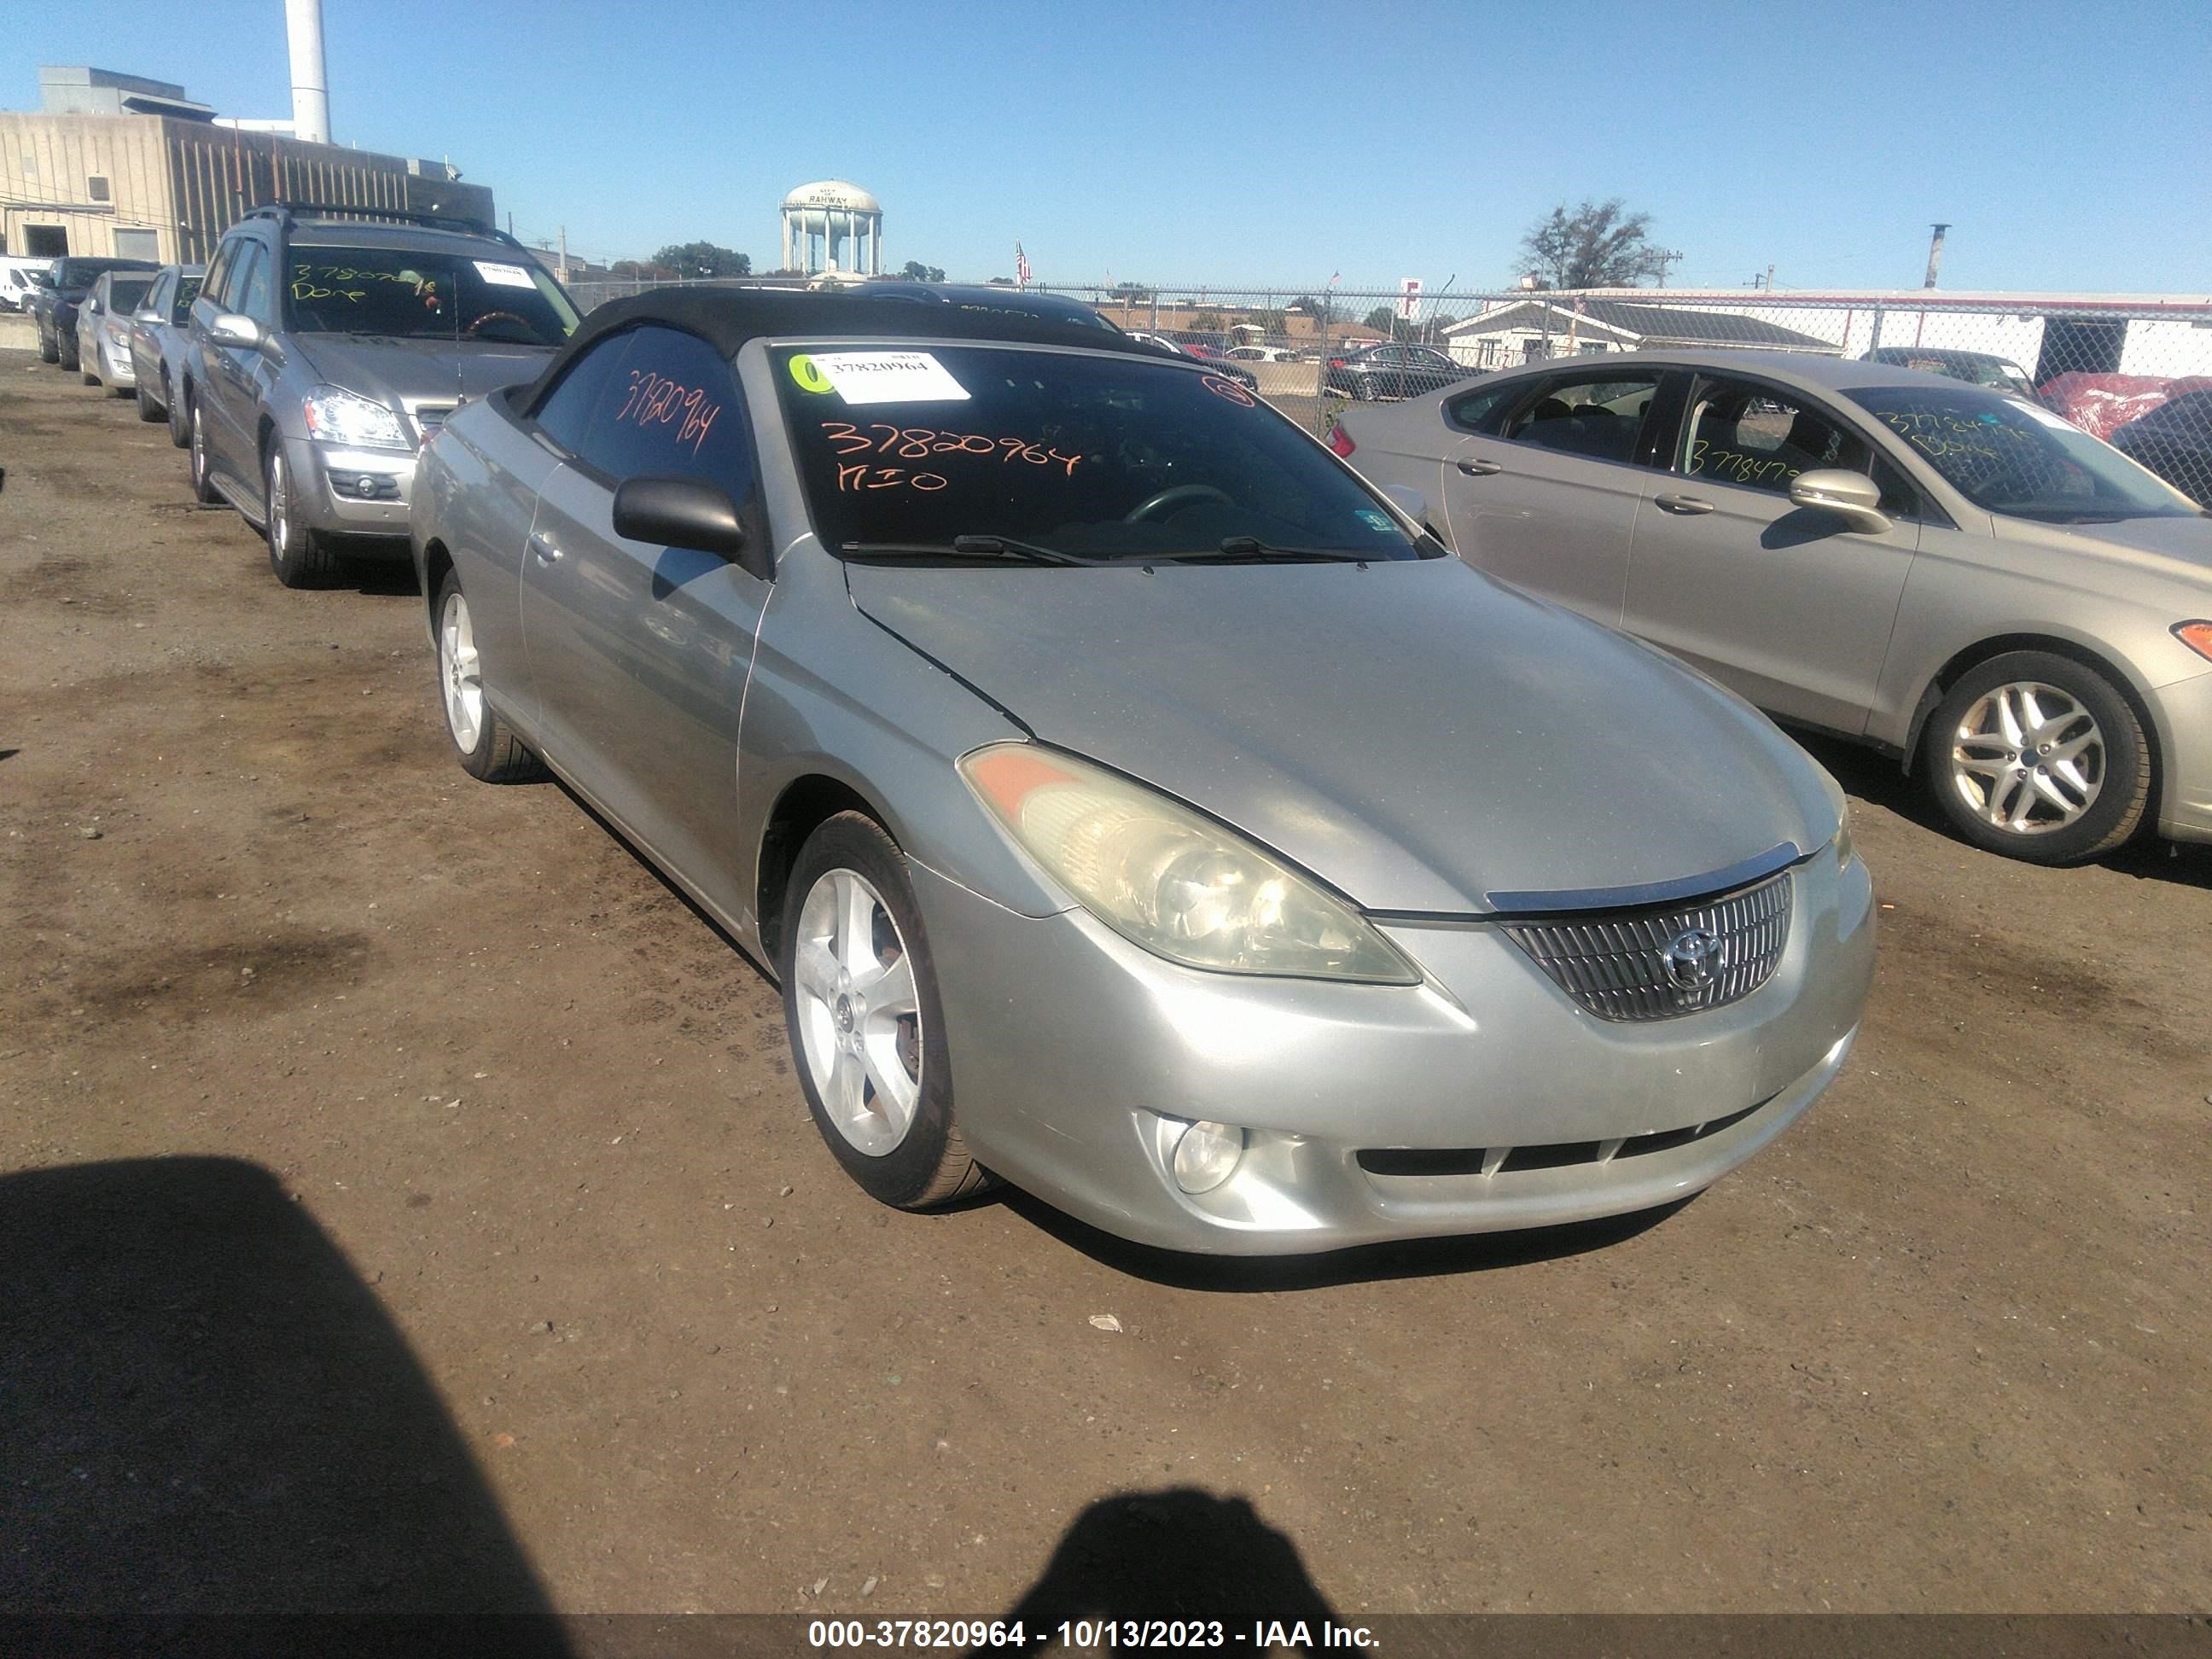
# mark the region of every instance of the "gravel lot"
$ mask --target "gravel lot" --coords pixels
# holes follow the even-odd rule
[[[10,351],[0,354],[0,910],[13,969],[0,978],[0,1412],[11,1447],[0,1505],[0,1605],[422,1607],[994,1613],[1017,1604],[1054,1560],[1053,1596],[1170,1595],[1185,1571],[1280,1609],[1295,1590],[1358,1611],[2183,1610],[2212,1607],[2212,1405],[2205,1209],[2212,856],[2152,846],[2074,872],[2008,866],[1937,834],[1887,764],[1833,748],[1883,899],[1881,963],[1863,1040],[1828,1098],[1770,1152],[1686,1206],[1614,1225],[1223,1269],[1134,1253],[1019,1197],[932,1218],[885,1212],[848,1184],[815,1136],[788,1066],[776,996],[744,960],[558,787],[479,787],[450,760],[434,702],[420,600],[398,568],[328,592],[284,592],[236,516],[190,507],[182,453],[131,409]]]

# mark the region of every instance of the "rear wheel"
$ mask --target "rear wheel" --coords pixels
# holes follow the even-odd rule
[[[264,446],[263,465],[264,514],[264,529],[272,571],[283,586],[298,588],[325,585],[337,574],[343,562],[319,532],[298,523],[291,479],[280,441],[271,438]]]
[[[467,602],[456,575],[449,571],[438,589],[434,610],[439,684],[448,734],[465,771],[481,781],[499,783],[533,781],[546,775],[544,765],[485,700],[480,658]]]
[[[189,474],[194,499],[201,504],[210,505],[221,502],[223,498],[213,485],[208,447],[204,414],[198,398],[192,398],[186,413],[189,450]]]
[[[822,823],[803,847],[787,889],[779,961],[789,1039],[811,1115],[835,1157],[860,1187],[882,1203],[908,1210],[931,1207],[981,1190],[991,1177],[969,1153],[954,1121],[951,1066],[932,958],[903,857],[884,828],[861,813],[846,811]]]
[[[2148,744],[2136,711],[2103,675],[2070,659],[2043,652],[2013,652],[1991,659],[1960,677],[1930,717],[1921,746],[1923,779],[1955,830],[1976,846],[2027,861],[2055,866],[2094,858],[2127,842],[2142,824],[2154,780]]]

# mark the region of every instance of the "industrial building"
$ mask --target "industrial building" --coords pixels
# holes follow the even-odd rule
[[[210,106],[189,100],[182,86],[86,67],[41,67],[39,112],[0,112],[0,252],[35,257],[113,256],[189,263],[206,260],[222,233],[251,207],[283,201],[445,214],[495,222],[492,191],[465,182],[449,163],[382,155],[225,123]],[[319,19],[316,19],[313,74],[320,80]],[[328,131],[321,121],[289,124],[302,131]],[[301,81],[300,54],[295,47],[295,82]]]

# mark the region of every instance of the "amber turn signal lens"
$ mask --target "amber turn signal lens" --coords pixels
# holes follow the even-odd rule
[[[2194,620],[2176,624],[2172,631],[2179,640],[2204,658],[2212,660],[2212,620]]]

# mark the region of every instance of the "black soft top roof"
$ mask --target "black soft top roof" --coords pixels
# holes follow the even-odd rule
[[[1162,354],[1115,331],[963,301],[932,304],[830,291],[727,289],[680,289],[651,292],[609,302],[593,310],[529,389],[516,394],[518,405],[528,404],[560,376],[574,357],[606,336],[646,323],[672,327],[702,337],[726,358],[757,337],[778,336],[842,337],[869,340],[969,339],[1078,347],[1117,352],[1158,362]]]

